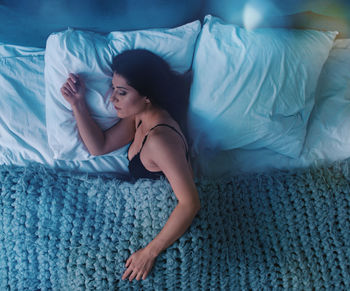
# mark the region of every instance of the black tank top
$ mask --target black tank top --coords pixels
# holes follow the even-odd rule
[[[149,132],[153,130],[155,128],[161,126],[165,126],[173,130],[180,135],[185,145],[186,149],[186,156],[187,162],[189,158],[188,151],[188,149],[185,140],[181,133],[172,126],[171,126],[167,124],[158,124],[150,129],[148,133],[144,138],[141,147],[140,151],[130,160],[129,161],[129,166],[128,164],[129,171],[131,178],[135,180],[140,178],[157,179],[164,175],[162,171],[150,171],[145,168],[141,161],[140,156],[141,151],[147,139]],[[141,121],[138,125],[138,128],[141,124]],[[129,148],[128,150],[128,155],[129,153]]]

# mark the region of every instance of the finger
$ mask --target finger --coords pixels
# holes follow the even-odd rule
[[[73,82],[72,79],[68,78],[70,79],[67,79],[67,86],[69,86],[72,92],[73,91],[75,94],[77,91],[76,86]]]
[[[85,84],[83,78],[79,75],[77,75],[77,84],[83,88],[85,88]]]
[[[136,277],[136,280],[139,281],[140,280],[142,276],[142,272],[139,272]]]
[[[62,88],[62,89],[65,94],[69,95],[73,95],[76,93],[73,93],[70,89],[65,86]]]
[[[129,266],[132,261],[132,255],[131,258],[130,256],[126,262],[125,267],[129,267]]]
[[[145,271],[144,271],[142,279],[145,280],[147,277],[153,266],[153,262],[150,262],[152,263],[147,266]]]
[[[71,73],[69,74],[69,78],[71,78],[74,83],[77,83],[78,79],[79,78],[75,75]]]
[[[130,283],[136,276],[138,272],[139,271],[133,270],[132,274],[130,275],[129,279]]]
[[[147,271],[143,274],[142,279],[145,280],[146,279],[148,275],[148,271]]]
[[[124,273],[122,277],[122,280],[124,280],[131,274],[133,270],[130,268],[128,268]]]

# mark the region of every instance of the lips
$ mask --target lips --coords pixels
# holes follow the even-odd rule
[[[114,106],[116,110],[120,110],[120,108],[116,106]]]

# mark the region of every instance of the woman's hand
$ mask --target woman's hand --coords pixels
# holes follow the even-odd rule
[[[68,78],[61,88],[61,93],[67,102],[69,102],[71,106],[73,106],[84,99],[85,93],[85,84],[83,80],[79,75],[75,75],[71,73],[70,73]]]
[[[152,268],[153,265],[156,257],[150,253],[148,249],[144,248],[139,250],[131,255],[127,261],[125,265],[127,269],[124,273],[121,280],[125,280],[128,276],[129,277],[129,281],[132,281],[135,277],[138,281],[142,278],[144,281]]]

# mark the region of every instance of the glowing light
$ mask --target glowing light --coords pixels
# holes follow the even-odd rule
[[[269,23],[270,19],[276,16],[281,14],[280,12],[272,2],[271,0],[249,0],[245,5],[243,11],[243,24],[246,29],[253,29],[259,27],[262,23],[267,24]]]
[[[261,12],[250,4],[247,4],[244,9],[243,14],[243,23],[245,28],[251,30],[249,29],[253,29],[259,26],[259,25],[263,19],[263,16]]]

